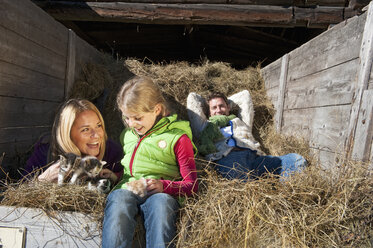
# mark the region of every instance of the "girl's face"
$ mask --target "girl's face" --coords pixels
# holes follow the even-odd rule
[[[133,112],[129,111],[122,111],[124,121],[126,122],[128,126],[134,129],[139,135],[143,135],[152,128],[156,121],[157,117],[161,112],[161,108],[159,104],[158,105],[157,104],[152,112],[140,113]]]
[[[71,139],[75,145],[79,148],[80,152],[84,155],[98,156],[100,152],[101,145],[103,144],[104,136],[104,131],[100,120],[95,112],[91,110],[87,110],[77,114],[77,115],[71,129],[70,135]]]

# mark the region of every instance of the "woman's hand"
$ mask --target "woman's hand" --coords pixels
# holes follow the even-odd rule
[[[108,169],[105,168],[100,171],[99,176],[102,178],[110,179],[113,183],[116,183],[118,179],[118,178],[115,173]]]
[[[154,179],[147,179],[147,187],[148,195],[151,195],[157,193],[162,193],[164,189],[163,188],[163,184],[160,180]]]
[[[48,167],[48,169],[44,171],[41,175],[38,176],[38,180],[44,182],[57,182],[58,179],[58,175],[60,170],[60,163],[59,161],[55,163]]]

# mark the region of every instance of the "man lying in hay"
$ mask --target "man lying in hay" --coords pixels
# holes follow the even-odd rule
[[[208,160],[215,162],[214,167],[220,174],[229,179],[240,179],[257,178],[267,173],[271,173],[287,177],[296,172],[302,171],[306,164],[306,160],[301,155],[294,153],[278,156],[265,156],[260,149],[260,144],[254,138],[252,134],[252,126],[254,114],[253,106],[250,94],[246,89],[232,96],[228,99],[225,95],[219,92],[212,92],[208,97],[207,102],[209,119],[207,120],[204,110],[204,106],[205,100],[199,95],[193,92],[188,95],[187,103],[188,113],[194,135],[197,136],[199,152]],[[234,103],[238,108],[238,116],[230,113]]]

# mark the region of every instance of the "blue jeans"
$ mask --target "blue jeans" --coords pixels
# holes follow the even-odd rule
[[[176,224],[177,212],[179,209],[179,204],[177,200],[168,194],[162,193],[158,193],[150,196],[145,200],[128,190],[124,189],[117,189],[110,193],[107,198],[104,216],[102,236],[102,247],[106,248],[110,247],[117,248],[121,247],[126,248],[131,248],[136,225],[136,215],[140,212],[144,220],[144,225],[146,233],[146,247],[173,247],[168,245],[172,241],[176,234]]]
[[[225,157],[219,160],[213,162],[217,163],[214,168],[224,177],[230,179],[236,179],[249,180],[248,175],[250,175],[250,178],[256,178],[261,176],[268,172],[286,177],[287,177],[294,173],[302,170],[307,163],[305,159],[301,155],[294,153],[287,154],[282,156],[261,156],[257,155],[256,151],[249,149],[237,151],[232,151]]]

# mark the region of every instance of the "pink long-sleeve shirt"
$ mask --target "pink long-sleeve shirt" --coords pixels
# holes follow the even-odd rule
[[[197,192],[198,188],[197,175],[195,162],[194,157],[193,146],[191,141],[188,136],[184,134],[179,139],[176,144],[174,148],[175,156],[176,156],[180,172],[182,179],[181,181],[161,180],[163,184],[164,192],[173,196],[181,196],[185,195],[189,196]]]

